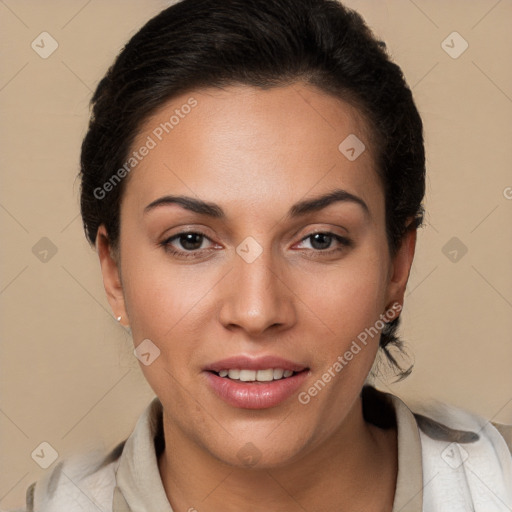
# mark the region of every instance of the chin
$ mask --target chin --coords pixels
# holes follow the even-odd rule
[[[258,435],[227,437],[210,447],[206,446],[212,456],[226,465],[242,469],[243,468],[258,470],[280,468],[296,462],[302,458],[307,450],[307,445],[302,441],[307,433],[295,433],[293,438],[286,432],[277,435],[271,431],[275,426]],[[211,446],[211,437],[208,442]]]

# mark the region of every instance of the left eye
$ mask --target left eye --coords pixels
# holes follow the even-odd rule
[[[202,244],[204,240],[209,240],[209,238],[205,235],[201,233],[191,232],[184,233],[180,233],[164,241],[164,246],[170,246],[176,249],[176,246],[172,243],[177,240],[181,246],[181,248],[188,252],[203,249]]]
[[[333,233],[325,232],[317,232],[309,235],[302,239],[302,243],[303,242],[310,239],[311,248],[320,251],[324,251],[327,249],[329,249],[333,240],[345,247],[350,245],[350,241],[346,238]]]

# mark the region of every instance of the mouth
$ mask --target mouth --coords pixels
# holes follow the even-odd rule
[[[238,356],[213,363],[203,369],[208,387],[218,397],[231,406],[244,409],[264,409],[278,406],[287,400],[298,391],[310,373],[310,368],[302,364],[271,356],[252,358],[244,356]]]

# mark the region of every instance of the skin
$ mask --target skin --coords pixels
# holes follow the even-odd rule
[[[200,90],[177,97],[159,109],[143,126],[133,147],[138,149],[154,129],[192,96],[199,103],[139,164],[129,177],[121,204],[120,253],[113,256],[104,225],[98,231],[97,246],[106,292],[115,316],[131,326],[135,346],[149,338],[162,352],[150,366],[140,365],[145,377],[163,404],[166,448],[158,462],[164,488],[174,510],[237,511],[241,510],[334,511],[346,510],[391,511],[397,476],[397,431],[381,429],[363,421],[360,392],[379,348],[377,335],[305,406],[294,395],[274,408],[255,410],[236,408],[224,402],[207,387],[203,366],[232,355],[275,355],[306,365],[311,371],[301,391],[308,390],[351,344],[353,340],[395,303],[402,304],[415,248],[416,231],[408,232],[397,254],[391,258],[385,231],[385,205],[382,185],[375,171],[374,157],[365,122],[354,107],[303,83],[264,90],[247,86]],[[289,218],[286,214],[294,203],[324,194],[340,188],[365,201],[369,214],[356,202],[340,201],[301,217]],[[227,217],[218,219],[186,210],[177,204],[158,207],[144,214],[145,207],[166,194],[189,196],[220,205]],[[197,258],[183,258],[170,254],[161,243],[179,232],[201,232],[208,237],[195,239]],[[337,146],[351,133],[364,142],[367,149],[354,161],[347,160]],[[262,255],[248,264],[235,250],[250,235],[261,245]],[[260,460],[249,468],[236,455],[247,443],[252,443]],[[353,241],[347,248],[334,238],[316,241],[310,235],[315,232],[334,233]],[[187,254],[186,240],[177,238],[169,245]]]

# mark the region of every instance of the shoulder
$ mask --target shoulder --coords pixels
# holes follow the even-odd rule
[[[27,489],[26,494],[26,512],[50,512],[64,510],[71,512],[78,511],[93,511],[102,510],[107,511],[112,509],[113,492],[116,484],[115,474],[126,439],[106,454],[100,450],[94,450],[86,453],[76,454],[62,460],[42,479],[32,483]]]
[[[140,416],[132,433],[107,454],[105,447],[84,451],[63,459],[42,479],[30,485],[27,490],[26,497],[26,511],[16,512],[96,512],[100,511],[105,512],[112,511],[117,472],[123,460],[125,460],[130,472],[132,460],[135,456],[133,452],[134,443],[141,442],[146,450],[150,446],[152,437],[155,449],[163,442],[162,421],[162,406],[156,396]]]
[[[424,484],[424,506],[427,511],[434,510],[438,512],[451,511],[454,504],[471,503],[474,510],[512,510],[512,453],[510,439],[512,427],[493,424],[487,419],[459,408],[442,404],[436,404],[413,414],[416,420],[421,441],[422,460]]]
[[[397,396],[380,390],[370,385],[365,385],[362,391],[363,403],[363,413],[366,420],[382,428],[396,427],[398,416],[402,421],[402,427],[407,426],[419,431],[423,438],[446,443],[471,444],[483,439],[500,449],[506,447],[506,451],[512,455],[512,426],[493,422],[475,414],[445,403],[432,400],[425,402],[404,401]]]

